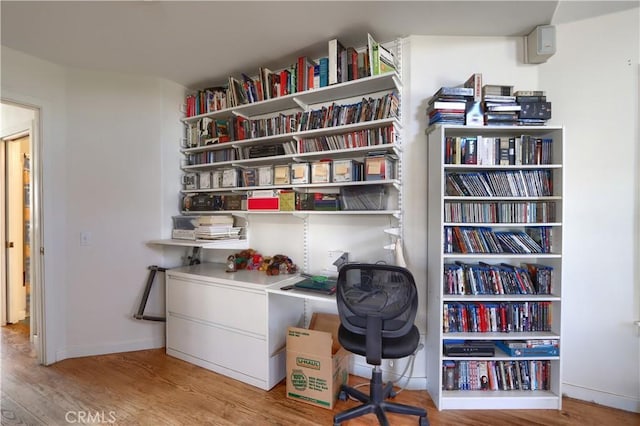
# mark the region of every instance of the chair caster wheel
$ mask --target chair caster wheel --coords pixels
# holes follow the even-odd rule
[[[419,426],[429,426],[429,422],[427,417],[420,417],[419,420]]]
[[[339,396],[338,394],[338,399],[342,401],[346,401],[348,398],[347,393],[344,391],[340,391]],[[338,424],[333,425],[335,426],[339,426],[339,422]]]

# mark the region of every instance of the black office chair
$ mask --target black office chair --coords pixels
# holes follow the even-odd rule
[[[367,363],[374,366],[370,383],[370,396],[346,385],[342,386],[340,399],[346,399],[348,394],[364,404],[349,409],[334,416],[334,426],[338,426],[341,422],[370,413],[375,413],[381,426],[389,426],[385,412],[413,415],[419,416],[418,425],[425,426],[429,425],[426,409],[386,401],[387,398],[395,396],[392,381],[383,386],[382,380],[381,359],[396,359],[408,356],[415,352],[419,344],[419,332],[414,324],[418,303],[417,292],[414,279],[410,271],[402,267],[380,264],[353,264],[345,264],[339,271],[336,294],[338,311],[341,323],[338,336],[341,345],[350,352],[366,357]]]

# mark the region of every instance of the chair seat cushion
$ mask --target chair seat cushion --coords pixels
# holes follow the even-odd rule
[[[396,359],[405,357],[410,355],[417,349],[419,342],[419,333],[417,327],[414,325],[408,334],[402,337],[394,338],[382,338],[382,359]],[[341,325],[339,329],[338,339],[341,344],[345,349],[351,352],[362,356],[366,356],[366,340],[364,335],[352,333]]]

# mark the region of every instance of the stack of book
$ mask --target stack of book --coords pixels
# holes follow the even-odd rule
[[[429,125],[438,124],[449,124],[464,125],[467,102],[473,99],[474,89],[469,87],[442,87],[431,97],[426,111],[429,118]]]
[[[521,125],[545,125],[547,120],[551,119],[551,102],[547,102],[545,92],[537,90],[521,90],[514,93],[516,101],[520,108],[518,115],[518,123]]]
[[[482,90],[483,94],[484,112],[484,121],[486,125],[518,125],[518,114],[522,107],[516,102],[516,98],[513,94],[513,86],[503,85],[484,85]]]
[[[217,240],[226,239],[239,239],[242,227],[234,227],[234,219],[232,215],[216,215],[214,216],[200,216],[197,221],[197,225],[195,228],[195,239]]]

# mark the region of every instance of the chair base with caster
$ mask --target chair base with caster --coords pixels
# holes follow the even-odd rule
[[[370,413],[375,413],[381,426],[390,426],[385,412],[411,415],[415,415],[419,417],[418,422],[418,426],[429,426],[426,409],[387,401],[388,398],[395,396],[393,389],[393,384],[390,382],[384,386],[382,380],[382,371],[376,366],[373,371],[370,383],[370,395],[367,395],[354,388],[345,385],[341,386],[340,399],[345,401],[350,395],[364,404],[349,409],[334,416],[334,426],[339,426],[344,421],[352,419]]]

